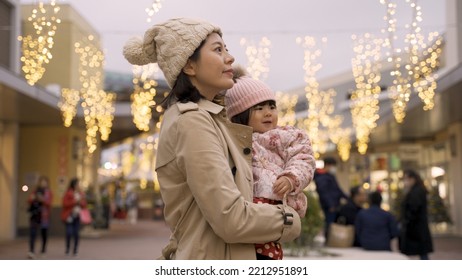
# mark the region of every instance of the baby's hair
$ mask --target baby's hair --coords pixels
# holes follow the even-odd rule
[[[250,120],[250,114],[251,110],[257,106],[262,106],[267,105],[272,106],[276,106],[276,101],[272,100],[267,100],[262,102],[261,102],[242,112],[232,117],[231,120],[234,123],[242,124],[244,125],[248,125]]]

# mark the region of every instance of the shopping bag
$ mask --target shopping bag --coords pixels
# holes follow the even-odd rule
[[[92,223],[92,219],[90,211],[88,209],[84,208],[85,209],[81,209],[80,214],[80,222],[83,224],[87,225]]]
[[[338,248],[352,247],[352,246],[354,242],[355,233],[354,226],[352,225],[347,225],[335,223],[331,223],[329,227],[329,231],[327,241],[327,246],[330,247],[340,247]]]

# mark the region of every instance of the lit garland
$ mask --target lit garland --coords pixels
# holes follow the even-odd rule
[[[61,21],[57,16],[60,9],[55,0],[52,0],[48,9],[41,0],[39,3],[37,9],[33,8],[31,16],[27,19],[32,25],[35,31],[35,35],[19,36],[17,40],[22,41],[22,55],[21,60],[23,64],[22,70],[29,85],[34,85],[39,80],[40,80],[45,72],[45,64],[48,64],[52,58],[52,54],[51,51],[54,45],[54,37],[56,33],[57,26]]]
[[[65,126],[71,126],[72,120],[76,113],[76,107],[80,100],[84,115],[86,126],[86,141],[89,153],[93,153],[96,150],[98,141],[97,134],[99,131],[101,140],[108,141],[111,131],[115,108],[114,104],[116,96],[114,93],[108,93],[102,90],[104,77],[103,76],[103,69],[104,55],[94,42],[94,36],[90,35],[87,42],[81,42],[75,43],[75,51],[79,56],[79,69],[81,88],[79,92],[75,90],[63,89],[61,94],[62,99],[59,105],[62,112]]]
[[[154,99],[156,95],[156,91],[155,87],[158,85],[152,76],[158,72],[158,68],[157,64],[150,64],[142,66],[134,66],[133,71],[134,76],[133,81],[134,87],[134,91],[131,96],[132,103],[131,106],[131,110],[133,117],[133,121],[138,129],[144,131],[149,131],[150,127],[149,126],[152,116],[152,107],[156,105]]]
[[[399,54],[403,51],[402,50],[394,47],[397,37],[395,33],[397,20],[395,16],[396,14],[396,9],[397,5],[387,0],[382,0],[379,2],[387,7],[387,13],[384,19],[387,24],[387,28],[382,30],[382,33],[389,34],[384,41],[383,46],[387,49],[386,53],[387,61],[393,63],[393,68],[390,73],[393,78],[393,85],[389,87],[390,97],[393,99],[392,108],[395,119],[398,123],[402,122],[405,116],[405,110],[411,94],[411,89],[408,74],[403,75],[401,68],[402,66],[402,59]]]
[[[402,63],[400,55],[402,50],[393,48],[393,41],[396,40],[396,18],[394,18],[396,11],[396,5],[387,0],[381,0],[380,2],[387,6],[387,16],[384,18],[387,23],[388,38],[383,45],[391,50],[387,54],[389,62],[393,62],[393,69],[390,74],[393,78],[393,84],[389,89],[391,97],[393,100],[393,113],[395,118],[398,123],[402,123],[405,117],[407,104],[409,102],[413,89],[424,103],[424,110],[431,110],[434,106],[434,97],[437,86],[435,71],[439,66],[439,58],[442,52],[441,47],[442,43],[442,39],[437,32],[430,33],[428,37],[427,42],[434,42],[432,46],[428,47],[419,25],[422,20],[422,14],[421,7],[417,5],[417,1],[410,0],[406,0],[413,12],[413,17],[411,25],[406,26],[412,30],[406,35],[405,42],[410,46],[405,49],[405,54],[409,54],[409,59],[404,66],[405,70],[401,71]]]
[[[106,141],[108,140],[112,125],[114,109],[115,94],[105,92],[102,88],[104,81],[103,72],[104,54],[94,42],[94,36],[88,36],[89,43],[75,43],[75,52],[79,55],[80,59],[79,69],[80,75],[80,79],[82,86],[81,92],[83,101],[82,106],[84,113],[87,132],[86,142],[90,153],[96,150],[97,146],[97,132],[99,131],[101,135],[101,140]]]
[[[334,144],[336,145],[338,153],[342,161],[346,161],[350,158],[351,142],[350,138],[351,132],[351,128],[342,128],[341,125],[343,121],[343,116],[337,115],[330,120],[329,126],[329,137]]]
[[[433,109],[434,105],[434,97],[437,86],[437,82],[436,80],[437,76],[434,72],[440,65],[439,59],[442,53],[442,45],[443,39],[437,32],[429,33],[428,41],[430,42],[434,41],[434,44],[426,49],[422,53],[422,58],[419,70],[415,69],[414,72],[415,81],[414,84],[414,88],[417,92],[424,104],[423,109],[425,110],[429,110]]]
[[[295,107],[297,103],[298,99],[298,95],[293,95],[291,96],[282,92],[276,92],[276,96],[278,111],[278,124],[281,126],[294,126],[296,122],[296,116]]]
[[[153,0],[153,1],[150,7],[146,8],[145,10],[148,15],[147,22],[151,22],[152,21],[152,17],[154,14],[159,12],[162,7],[162,1],[164,0]]]
[[[255,79],[264,81],[267,77],[269,72],[269,66],[268,61],[270,57],[270,53],[271,41],[266,37],[262,37],[258,45],[254,42],[245,38],[241,38],[240,42],[241,46],[245,46],[246,51],[245,52],[248,60],[246,69],[251,76]]]
[[[379,84],[381,77],[380,70],[381,66],[380,61],[381,46],[382,42],[380,39],[374,39],[368,32],[363,37],[357,38],[354,34],[352,38],[355,42],[354,50],[355,54],[352,60],[352,69],[356,84],[356,88],[351,97],[352,103],[350,110],[352,115],[352,121],[355,129],[358,151],[361,154],[365,154],[368,148],[369,136],[371,132],[376,126],[376,122],[379,118],[378,109],[379,111],[378,96],[381,90]]]
[[[72,125],[72,121],[75,116],[77,112],[77,106],[80,100],[80,92],[77,90],[65,88],[63,88],[61,92],[61,99],[58,104],[62,112],[64,124],[65,127],[69,127]]]
[[[335,96],[335,91],[331,89],[327,91],[319,91],[319,84],[316,78],[316,73],[323,67],[317,61],[321,54],[321,50],[316,48],[316,41],[314,37],[307,36],[303,38],[299,37],[296,40],[297,44],[301,45],[304,50],[304,64],[303,68],[305,71],[304,80],[306,84],[305,89],[305,96],[308,102],[308,117],[298,125],[309,132],[315,158],[319,158],[321,154],[325,153],[328,147],[329,133],[325,128],[329,128],[330,116],[334,110],[332,98]],[[327,42],[326,38],[322,38],[323,43]]]
[[[424,103],[423,110],[431,110],[434,106],[434,96],[437,85],[435,76],[433,73],[438,66],[439,58],[438,50],[441,43],[441,38],[438,38],[436,42],[436,46],[428,48],[424,37],[421,32],[419,24],[422,20],[422,13],[421,8],[415,1],[407,0],[405,1],[410,4],[414,14],[413,21],[411,25],[412,32],[407,35],[406,42],[410,43],[410,53],[409,74],[412,78],[412,87]],[[437,32],[429,33],[428,42],[432,41],[439,36]]]

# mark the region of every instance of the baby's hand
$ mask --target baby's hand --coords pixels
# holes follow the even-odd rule
[[[293,190],[291,179],[285,176],[281,176],[283,177],[278,178],[274,184],[273,187],[273,192],[277,195],[281,197],[285,196],[283,195]]]

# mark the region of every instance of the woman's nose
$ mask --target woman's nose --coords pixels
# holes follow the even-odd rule
[[[235,59],[228,51],[226,57],[226,61],[227,65],[228,63],[230,64],[234,63]]]

